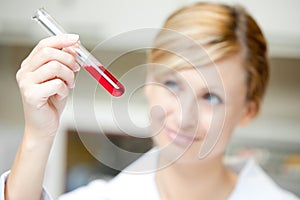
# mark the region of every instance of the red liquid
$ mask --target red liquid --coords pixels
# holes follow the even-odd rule
[[[124,92],[125,90],[123,85],[107,70],[102,66],[98,66],[101,71],[106,75],[116,84],[118,88],[116,88],[107,80],[92,66],[84,66],[84,67],[99,83],[112,95],[116,97],[117,97],[121,96]]]

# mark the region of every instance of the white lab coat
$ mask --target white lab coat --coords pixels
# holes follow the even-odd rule
[[[134,170],[125,170],[110,181],[96,180],[85,186],[63,195],[58,200],[80,200],[84,199],[93,200],[151,200],[159,200],[159,194],[155,182],[155,172],[142,173],[138,174],[128,173],[126,172]],[[244,160],[233,160],[227,163],[226,163],[228,167],[239,175],[237,184],[234,190],[228,200],[300,200],[300,199],[291,193],[281,188],[257,165],[253,159]],[[149,161],[146,154],[128,168],[135,167],[136,169],[148,166],[149,168]],[[7,172],[1,175],[0,192],[0,200],[4,200],[4,189],[5,181],[9,173]],[[44,189],[42,197],[43,200],[50,200],[52,199]],[[216,187],[216,192],[219,190]]]

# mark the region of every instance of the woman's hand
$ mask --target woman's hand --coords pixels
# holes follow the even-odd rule
[[[17,73],[16,77],[22,96],[25,119],[25,133],[37,139],[50,136],[54,136],[58,128],[60,116],[65,106],[67,97],[69,92],[69,88],[73,88],[75,84],[74,72],[78,71],[80,67],[76,62],[76,55],[69,47],[76,45],[79,39],[78,35],[68,34],[55,36],[41,40],[38,44],[32,51],[26,59],[22,62],[21,67]]]
[[[17,73],[16,77],[19,85],[23,102],[25,121],[24,137],[20,145],[13,165],[5,187],[5,199],[20,199],[29,200],[40,199],[42,190],[42,186],[46,165],[53,142],[54,137],[59,125],[60,116],[65,105],[70,88],[74,88],[74,72],[78,71],[80,67],[76,62],[76,55],[70,48],[78,43],[78,35],[71,35],[67,34],[65,35],[53,36],[40,41],[38,45],[34,48],[27,58],[22,62],[21,67]]]

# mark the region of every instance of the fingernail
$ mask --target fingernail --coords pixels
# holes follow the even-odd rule
[[[73,49],[75,48],[69,48],[69,50],[75,55],[78,53]]]
[[[79,35],[75,34],[67,34],[67,39],[70,41],[74,42],[79,40]]]
[[[75,65],[75,69],[74,72],[76,72],[80,71],[81,68],[80,65],[76,63]]]
[[[75,82],[73,83],[69,85],[71,86],[68,86],[72,89],[75,88]]]

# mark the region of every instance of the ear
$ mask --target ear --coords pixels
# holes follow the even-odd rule
[[[258,107],[257,103],[253,101],[249,101],[248,103],[247,101],[244,112],[239,121],[239,125],[241,126],[245,126],[251,122],[254,118],[256,115],[258,111]]]

